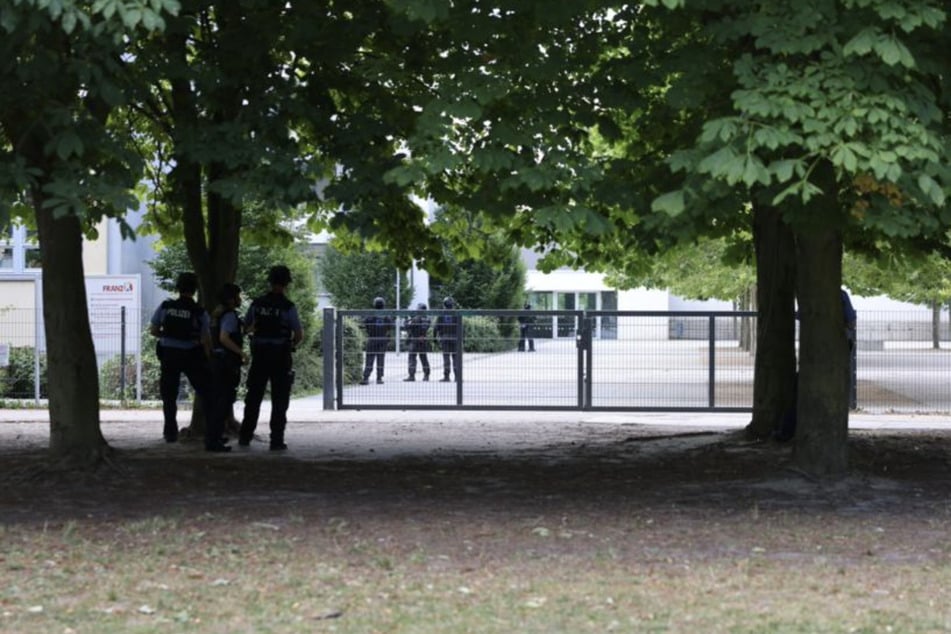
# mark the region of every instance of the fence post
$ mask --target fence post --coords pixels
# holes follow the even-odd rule
[[[578,358],[577,362],[578,368],[578,384],[579,388],[578,403],[581,409],[586,410],[592,408],[593,379],[592,375],[593,369],[593,317],[589,317],[585,310],[576,317],[579,321],[577,335]]]
[[[715,408],[715,372],[716,356],[715,352],[716,338],[716,334],[715,330],[716,324],[716,317],[711,314],[708,318],[708,346],[709,350],[708,355],[708,405],[711,409]]]
[[[334,410],[334,388],[335,384],[334,377],[335,365],[334,361],[337,354],[334,335],[336,315],[333,308],[324,308],[323,315],[322,347],[323,357],[323,410]]]
[[[120,310],[120,375],[119,379],[120,397],[120,401],[123,407],[126,405],[126,307],[121,305]]]

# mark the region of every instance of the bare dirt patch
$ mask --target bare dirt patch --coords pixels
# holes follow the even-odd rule
[[[141,537],[142,525],[161,543],[164,526],[176,535],[196,535],[194,547],[219,553],[195,579],[175,568],[186,580],[254,586],[253,576],[285,580],[305,559],[301,597],[312,597],[315,570],[332,570],[333,599],[309,604],[310,620],[328,618],[342,631],[596,631],[672,631],[807,631],[881,631],[897,626],[904,631],[945,631],[951,620],[941,587],[951,578],[951,468],[951,434],[941,431],[859,431],[850,436],[851,476],[834,482],[812,480],[790,468],[790,445],[747,442],[740,432],[636,425],[577,425],[496,430],[495,442],[412,443],[412,424],[400,429],[365,429],[377,442],[328,446],[326,437],[299,426],[288,430],[289,453],[268,453],[265,442],[227,455],[208,455],[196,444],[167,445],[138,433],[116,434],[116,468],[89,474],[62,474],[43,469],[42,439],[24,432],[0,448],[1,545],[50,530],[58,536],[54,551],[76,536],[148,550],[158,547]],[[393,626],[414,609],[434,617],[428,599],[433,578],[451,587],[439,602],[455,615],[474,613],[456,629]],[[537,602],[580,601],[577,593],[594,596],[585,622],[569,608],[523,614]],[[0,607],[19,631],[30,631],[24,601],[5,598],[0,587]],[[397,583],[407,596],[392,613],[366,608]],[[495,628],[471,601],[479,590],[492,595],[487,612],[515,610]],[[254,619],[229,611],[222,631],[252,631]],[[21,574],[0,556],[0,583]],[[178,562],[171,540],[151,556]],[[116,632],[129,625],[129,607],[140,599],[127,599]],[[259,587],[240,596],[263,598],[268,593]],[[269,621],[271,631],[298,631],[291,621],[285,630]],[[362,570],[359,583],[343,572]],[[120,600],[93,597],[94,605]]]

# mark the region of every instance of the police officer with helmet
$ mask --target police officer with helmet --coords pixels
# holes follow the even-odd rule
[[[431,369],[427,354],[429,350],[428,334],[431,323],[429,316],[425,312],[428,306],[424,303],[419,303],[417,307],[418,313],[411,316],[406,323],[408,350],[408,376],[404,381],[412,382],[416,380],[415,376],[417,364],[417,356],[421,363],[423,372],[422,381],[429,381]]]
[[[245,402],[244,418],[239,433],[239,446],[249,446],[257,426],[261,403],[268,383],[271,391],[270,448],[273,452],[287,449],[284,439],[287,412],[293,380],[292,352],[304,337],[296,306],[285,294],[287,286],[291,283],[291,273],[285,265],[272,266],[268,274],[269,292],[253,300],[245,316],[245,327],[251,338],[251,362],[246,383],[247,391]]]
[[[160,361],[160,392],[163,404],[164,429],[163,434],[166,441],[170,443],[178,441],[177,403],[181,374],[184,374],[207,409],[215,407],[208,362],[211,350],[210,322],[208,314],[194,299],[198,286],[197,276],[191,272],[182,272],[176,279],[177,298],[164,301],[154,312],[150,321],[150,333],[158,339],[157,351]],[[224,452],[230,450],[221,442],[221,430],[211,423],[212,415],[206,428],[205,447],[208,451]]]
[[[448,312],[444,312],[436,317],[433,330],[442,352],[443,360],[443,375],[442,382],[450,382],[450,374],[453,370],[457,382],[460,377],[460,370],[457,356],[460,332],[460,321],[458,316]],[[455,306],[454,300],[449,296],[443,299],[443,307],[450,312]]]
[[[372,314],[365,317],[363,325],[367,335],[367,341],[365,351],[365,361],[361,385],[367,385],[375,365],[376,373],[376,384],[382,384],[384,375],[385,355],[394,325],[392,317],[382,314]],[[385,307],[385,300],[381,297],[376,297],[373,302],[374,309],[381,312]]]

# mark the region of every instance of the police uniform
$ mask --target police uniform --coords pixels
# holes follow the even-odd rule
[[[455,380],[459,380],[460,372],[457,355],[460,330],[460,322],[458,316],[449,312],[444,312],[436,317],[434,324],[434,334],[442,351],[443,361],[443,382],[450,382],[450,372],[455,371]],[[444,302],[444,307],[451,310],[454,306],[454,302],[448,297]]]
[[[532,333],[532,326],[534,322],[534,318],[530,315],[518,315],[520,336],[518,344],[518,351],[524,351],[535,352],[534,340]],[[524,310],[531,310],[531,304],[524,304]]]
[[[285,449],[284,440],[286,417],[293,380],[292,350],[294,333],[302,329],[295,304],[281,293],[270,292],[254,300],[246,313],[245,324],[251,335],[251,364],[248,372],[244,416],[239,435],[239,444],[245,446],[249,445],[257,426],[261,403],[268,383],[271,392],[270,442],[271,450]]]
[[[213,424],[220,437],[224,432],[225,423],[231,419],[241,376],[242,356],[224,346],[220,340],[220,335],[223,331],[239,348],[243,348],[243,321],[234,308],[230,308],[223,311],[218,317],[212,332],[212,346],[213,350],[211,366],[216,404],[211,417],[215,422],[208,421],[209,427]]]
[[[375,364],[376,370],[376,383],[383,384],[385,355],[393,327],[393,319],[386,315],[378,314],[365,316],[363,324],[367,337],[365,352],[365,363],[361,385],[368,384],[369,378],[373,371]],[[386,306],[382,297],[377,297],[374,301],[374,309],[381,310]]]
[[[417,355],[422,366],[423,374],[423,381],[429,381],[431,367],[427,355],[429,349],[428,334],[431,323],[429,316],[424,313],[414,314],[407,322],[406,326],[408,339],[408,377],[404,381],[415,381],[415,376],[417,364]],[[426,311],[426,304],[419,304],[417,310]]]
[[[210,376],[206,355],[202,342],[203,338],[210,337],[209,317],[207,312],[191,298],[182,297],[164,301],[153,313],[150,323],[159,334],[157,350],[160,361],[160,392],[163,404],[164,429],[163,434],[167,442],[174,442],[178,440],[177,403],[181,373],[185,375],[195,391],[207,406],[213,403]]]

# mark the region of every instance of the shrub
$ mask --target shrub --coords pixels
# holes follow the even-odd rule
[[[35,397],[35,366],[34,349],[31,345],[22,347],[11,347],[10,352],[9,366],[5,368],[0,368],[0,396],[7,398],[21,399]],[[47,362],[46,354],[40,354],[40,398],[48,398]]]
[[[160,364],[155,352],[156,339],[146,332],[142,334],[140,342],[140,349],[142,353],[142,379],[141,383],[143,400],[160,400],[159,382],[160,376]],[[120,389],[121,367],[121,358],[117,355],[104,362],[100,369],[99,383],[100,387],[100,398],[108,400],[122,400],[122,395]],[[137,362],[136,356],[131,354],[126,357],[125,380],[126,390],[125,399],[135,399],[135,393]]]
[[[499,318],[484,316],[464,316],[463,320],[464,336],[464,352],[498,352],[514,349],[517,345],[517,338],[510,336],[504,336],[500,333]]]

